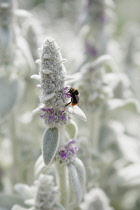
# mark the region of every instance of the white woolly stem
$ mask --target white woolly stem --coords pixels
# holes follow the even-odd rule
[[[12,154],[13,160],[12,170],[11,174],[12,182],[13,184],[17,183],[19,177],[18,176],[18,169],[17,171],[18,165],[18,150],[19,152],[18,143],[17,135],[16,126],[16,120],[15,113],[14,111],[10,114],[8,124],[9,133],[9,137],[11,141]]]
[[[55,165],[56,167],[56,178],[57,184],[59,188],[61,194],[60,195],[60,203],[64,206],[65,210],[68,210],[69,202],[69,177],[67,167],[65,164],[61,164],[58,162],[57,161]],[[65,131],[65,127],[63,126],[62,125],[59,129],[59,133],[61,141],[61,145],[60,146],[64,144],[65,144],[66,138]]]
[[[60,145],[58,146],[63,146],[66,142],[66,135],[65,126],[61,126],[60,128],[59,126],[59,134],[61,141],[60,140]]]
[[[56,161],[55,167],[56,165],[56,178],[57,184],[59,188],[61,194],[60,195],[60,203],[64,206],[65,210],[69,210],[68,205],[69,207],[69,192],[68,188],[69,184],[69,180],[68,171],[66,165],[58,163]]]

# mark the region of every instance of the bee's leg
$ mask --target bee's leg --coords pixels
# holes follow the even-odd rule
[[[72,103],[70,102],[68,103],[63,107],[69,106],[68,105]]]

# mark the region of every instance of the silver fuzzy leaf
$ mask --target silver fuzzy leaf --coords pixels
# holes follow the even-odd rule
[[[70,178],[73,189],[75,196],[75,203],[78,204],[80,203],[82,199],[85,192],[85,188],[86,178],[85,169],[83,164],[81,160],[77,158],[75,158],[75,160],[67,165],[68,167]]]
[[[84,210],[94,210],[92,209],[97,210],[113,210],[113,209],[110,205],[108,197],[106,195],[102,189],[98,188],[93,188],[95,189],[91,189],[85,196],[85,200],[84,203],[81,204],[81,209]]]
[[[57,149],[59,145],[59,137],[58,128],[54,127],[55,128],[48,128],[45,132],[43,136],[42,146],[42,150],[44,162],[46,166],[49,166],[51,163],[56,153]]]
[[[66,125],[66,130],[68,134],[70,139],[76,138],[78,133],[78,128],[75,122],[73,121],[69,121],[71,122]]]

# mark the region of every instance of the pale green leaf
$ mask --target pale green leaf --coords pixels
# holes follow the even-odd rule
[[[81,160],[77,158],[75,160],[67,165],[68,167],[70,178],[73,189],[75,196],[75,200],[76,204],[80,203],[83,197],[85,190],[85,184],[86,180],[85,169],[83,164]]]
[[[54,127],[55,128],[48,128],[45,132],[43,136],[42,148],[43,158],[45,165],[48,166],[50,165],[56,153],[57,149],[59,145],[59,137],[58,128]]]
[[[66,130],[69,136],[69,138],[71,138],[72,139],[77,137],[78,132],[78,128],[75,122],[73,121],[72,121],[66,125]]]

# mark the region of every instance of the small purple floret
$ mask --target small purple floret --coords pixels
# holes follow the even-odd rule
[[[54,110],[51,108],[40,108],[40,111],[41,109],[44,113],[45,111],[44,115],[40,115],[41,118],[44,118],[48,116],[50,122],[52,122],[54,119]]]
[[[76,153],[74,148],[69,148],[69,149],[73,154],[77,154]]]
[[[59,154],[63,160],[64,159],[67,158],[67,152],[68,152],[65,147],[62,147],[59,152]]]
[[[46,109],[44,108],[40,108],[41,111],[46,111]]]
[[[73,160],[78,149],[76,146],[75,148],[73,144],[76,142],[74,139],[72,139],[63,147],[61,147],[59,151],[57,156],[56,157],[59,161],[60,159],[60,163],[64,162],[62,161],[69,163],[67,162],[71,162]]]
[[[44,113],[44,115],[40,115],[41,118],[45,118],[49,120],[51,122],[53,122],[55,120],[55,116],[57,116],[59,120],[64,121],[66,121],[67,120],[65,111],[63,110],[59,111],[55,113],[56,112],[52,109],[54,108],[40,108],[40,111],[41,109]]]
[[[53,112],[53,109],[51,108],[46,108],[46,111],[51,112]]]
[[[60,155],[63,159],[67,158],[67,153],[66,152],[62,150],[63,151],[60,151],[59,155],[60,153]]]
[[[64,88],[64,90],[68,90],[70,87],[69,88],[68,86]]]
[[[54,119],[54,115],[52,114],[50,115],[49,116],[49,120],[52,122]]]
[[[76,140],[74,139],[72,139],[68,142],[67,147],[69,150],[70,151],[74,154],[76,154],[76,151],[79,149],[76,147],[72,147],[74,146],[71,144],[75,144]]]
[[[43,118],[45,117],[45,115],[41,115],[38,117]]]
[[[70,141],[69,139],[68,145],[76,143],[76,140],[75,139],[71,139]]]
[[[70,98],[71,97],[69,92],[67,91],[71,88],[69,87],[65,87],[64,89],[64,93],[67,98]]]
[[[64,94],[68,97],[66,98],[71,98],[71,95],[68,93]]]
[[[60,113],[61,114],[65,111],[63,110],[58,112]]]
[[[60,114],[59,119],[65,121],[66,119],[67,118],[63,115],[61,115]]]
[[[66,111],[62,110],[60,111],[59,112],[59,119],[63,121],[66,121],[65,112]]]

